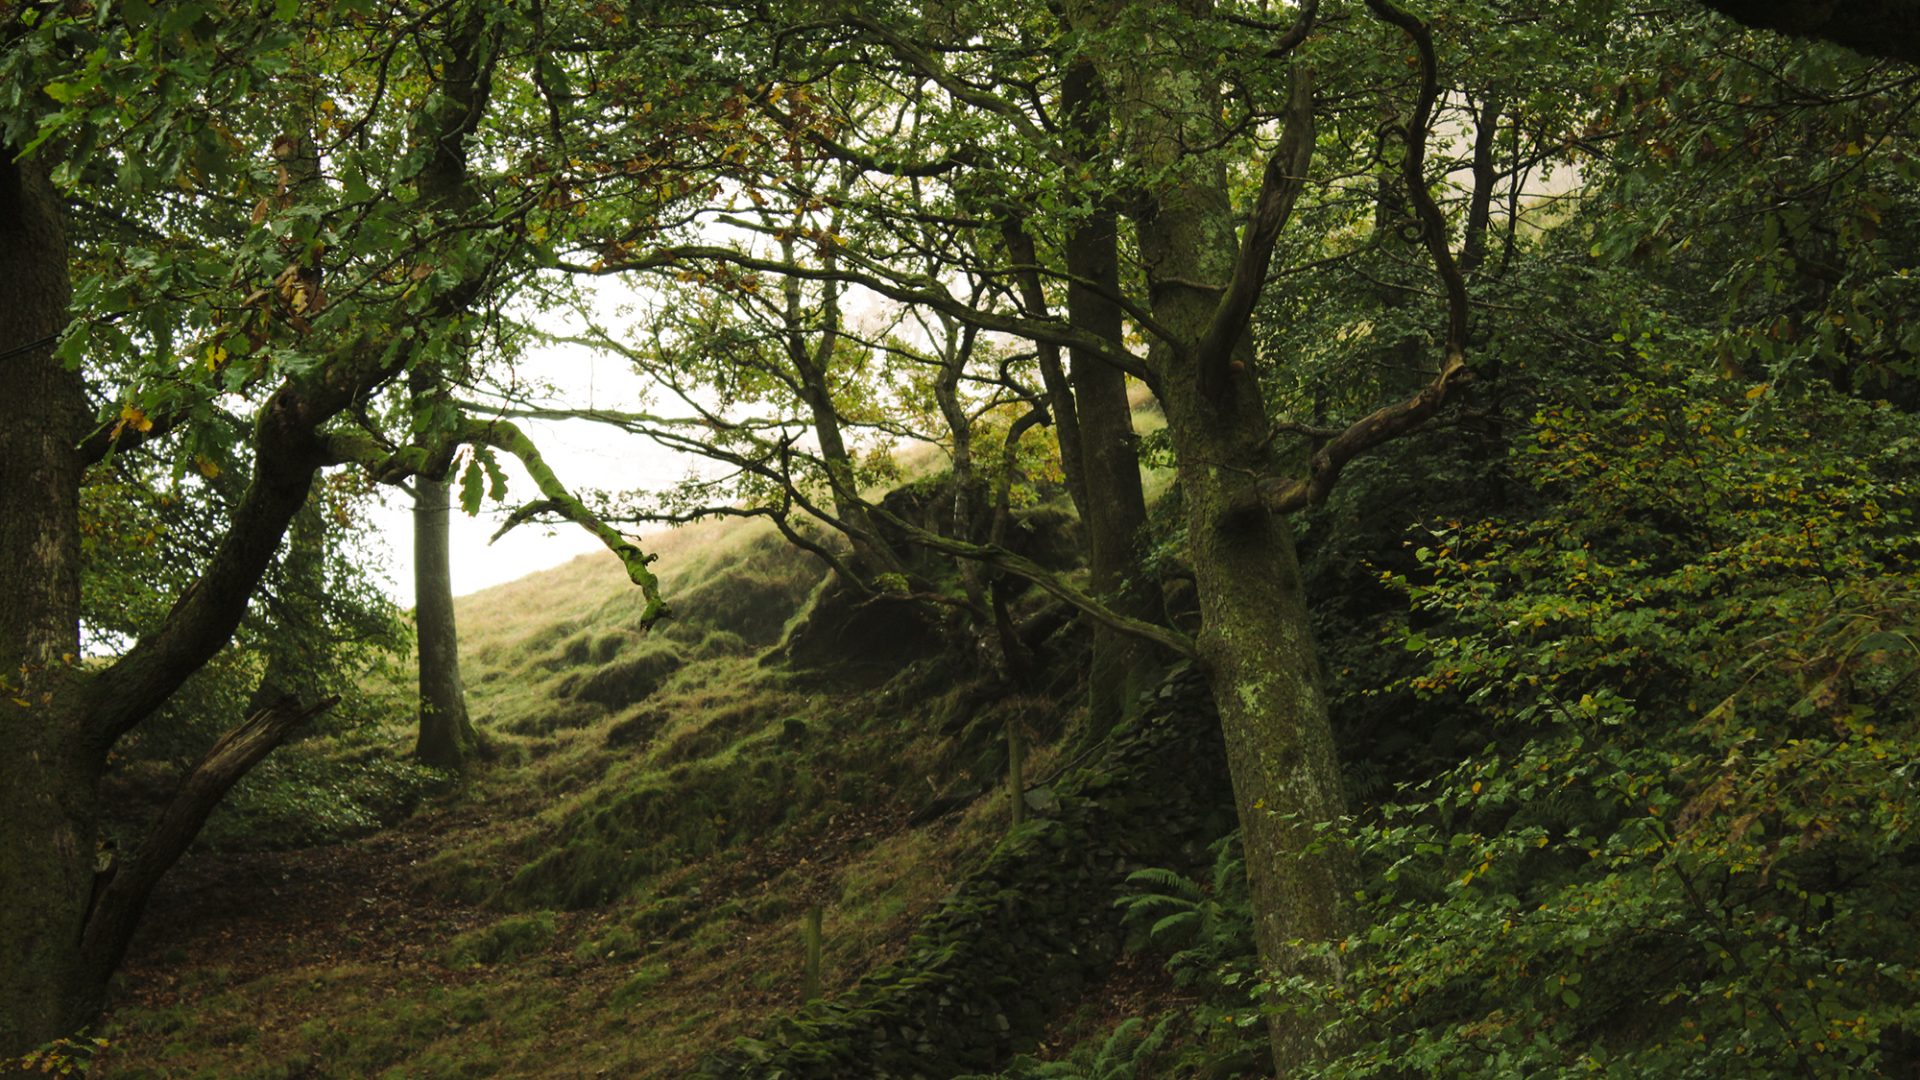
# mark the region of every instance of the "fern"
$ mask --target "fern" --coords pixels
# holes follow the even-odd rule
[[[1170,1041],[1174,1017],[1164,1018],[1142,1036],[1145,1019],[1135,1017],[1123,1021],[1103,1041],[1082,1043],[1069,1058],[1045,1063],[1024,1055],[1017,1058],[1008,1069],[998,1074],[960,1077],[955,1080],[1149,1080],[1160,1073],[1150,1069]]]
[[[1127,925],[1139,932],[1147,945],[1172,950],[1166,965],[1181,986],[1204,980],[1216,984],[1239,981],[1227,977],[1229,969],[1242,965],[1252,954],[1250,906],[1245,886],[1245,871],[1236,833],[1217,841],[1211,848],[1215,858],[1206,886],[1167,868],[1147,868],[1130,873],[1127,884],[1141,891],[1117,901]]]

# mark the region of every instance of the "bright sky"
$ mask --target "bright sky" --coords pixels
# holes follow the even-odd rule
[[[523,524],[491,545],[488,541],[510,509],[538,495],[530,478],[509,455],[498,456],[509,479],[506,506],[487,504],[477,517],[468,517],[456,505],[450,518],[450,552],[453,593],[463,596],[567,561],[580,554],[603,549],[600,543],[577,525]],[[647,440],[590,422],[518,420],[560,479],[576,492],[590,488],[617,490],[658,488],[674,483],[688,474],[690,459],[668,452]],[[551,346],[538,349],[520,362],[525,376],[554,383],[564,395],[553,407],[595,407],[620,410],[641,409],[642,383],[623,360],[575,346]],[[383,558],[391,578],[389,592],[404,608],[414,605],[411,495],[395,488],[386,493],[385,504],[371,516],[373,528],[365,540],[373,555]]]

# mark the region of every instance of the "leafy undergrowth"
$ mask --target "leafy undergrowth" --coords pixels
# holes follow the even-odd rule
[[[800,1004],[804,958],[800,926],[812,905],[824,909],[823,989],[831,994],[900,954],[914,928],[1004,830],[1004,803],[983,797],[912,829],[907,821],[962,769],[954,760],[954,712],[991,731],[1050,710],[1044,701],[964,699],[969,686],[932,660],[906,666],[882,686],[851,690],[825,674],[764,663],[814,594],[819,568],[751,527],[707,527],[664,539],[680,556],[668,585],[685,616],[643,637],[632,623],[639,609],[610,560],[588,558],[460,602],[472,706],[492,756],[462,784],[436,793],[406,778],[421,810],[386,830],[327,847],[195,853],[166,879],[120,980],[96,1074],[116,1077],[685,1076],[698,1058]],[[398,727],[379,740],[359,734],[355,759],[392,771],[409,744]],[[339,758],[343,748],[318,738],[292,748],[285,770]],[[1030,767],[1049,769],[1051,751],[1041,747]]]

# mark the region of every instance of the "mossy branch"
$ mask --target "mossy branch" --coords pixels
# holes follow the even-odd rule
[[[981,562],[1025,579],[1110,628],[1157,644],[1184,658],[1198,662],[1200,658],[1192,639],[1176,630],[1121,614],[1070,585],[1059,575],[1026,558],[999,546],[974,544],[920,528],[880,507],[869,504],[869,510],[877,517],[906,534],[912,543],[946,554]]]
[[[659,592],[657,578],[648,567],[656,556],[647,554],[624,535],[602,520],[571,493],[547,464],[539,450],[518,426],[507,420],[489,421],[468,421],[462,428],[462,441],[478,445],[486,445],[513,455],[525,467],[543,496],[543,510],[565,517],[595,536],[620,559],[630,580],[641,588],[646,601],[640,620],[644,628],[667,615],[667,607]]]
[[[503,534],[539,514],[555,514],[574,522],[595,536],[620,559],[630,580],[641,588],[646,601],[641,617],[641,626],[649,626],[669,613],[659,590],[658,580],[648,566],[655,559],[583,504],[556,475],[532,440],[516,425],[507,420],[465,421],[450,435],[429,445],[389,448],[361,431],[330,432],[325,443],[333,462],[360,464],[380,483],[394,483],[437,468],[443,473],[458,445],[488,446],[513,455],[527,470],[543,498],[514,512],[492,539],[496,540]]]

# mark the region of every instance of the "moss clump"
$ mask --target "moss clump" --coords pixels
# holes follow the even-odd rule
[[[569,680],[560,687],[561,692],[582,701],[611,708],[624,708],[645,699],[686,662],[686,656],[679,648],[666,641],[650,641],[647,647],[593,671],[576,681]]]
[[[524,915],[510,916],[491,925],[459,935],[450,942],[443,954],[448,966],[463,967],[509,962],[545,950],[553,941],[556,934],[556,919],[551,911],[543,911]]]
[[[618,658],[626,649],[645,640],[642,636],[629,631],[618,630],[597,635],[592,641],[589,658],[594,664],[607,664]]]
[[[539,836],[540,853],[516,872],[495,900],[508,906],[582,909],[618,900],[655,873],[759,835],[817,807],[827,792],[816,776],[761,733],[716,758],[676,766],[666,772],[629,773],[605,785],[566,818],[557,833]]]

